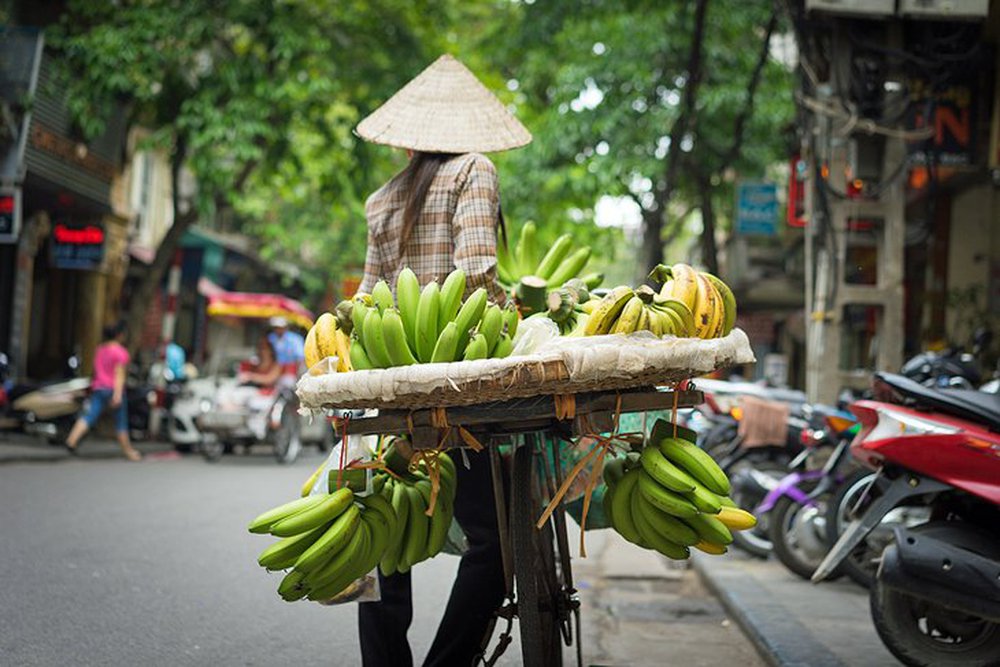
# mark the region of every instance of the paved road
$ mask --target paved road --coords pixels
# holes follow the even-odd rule
[[[0,591],[0,665],[269,665],[286,664],[359,665],[354,604],[329,608],[307,603],[286,604],[273,592],[280,575],[263,573],[254,560],[268,539],[248,534],[243,527],[256,512],[288,500],[320,459],[312,449],[291,467],[278,466],[269,454],[227,457],[213,466],[194,456],[152,455],[138,465],[116,458],[91,458],[85,450],[80,457],[0,464],[0,559],[4,571]],[[671,570],[664,559],[623,542],[607,530],[588,534],[589,559],[574,562],[584,604],[585,664],[662,665],[667,654],[670,664],[713,665],[723,663],[762,665],[751,645],[689,570]],[[443,610],[458,559],[450,556],[433,559],[414,570],[417,612],[409,637],[418,662],[427,651]],[[521,664],[516,642],[498,664]]]

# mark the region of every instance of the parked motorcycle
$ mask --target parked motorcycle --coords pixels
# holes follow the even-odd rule
[[[846,530],[814,573],[813,581],[823,581],[879,526],[890,512],[902,506],[920,506],[929,511],[926,523],[894,526],[893,540],[883,549],[870,593],[870,606],[876,629],[886,647],[906,665],[964,666],[1000,664],[1000,490],[1000,396],[969,390],[936,390],[899,375],[877,373],[874,384],[876,400],[861,400],[849,407],[861,423],[861,431],[850,447],[852,455],[887,481],[879,494]]]

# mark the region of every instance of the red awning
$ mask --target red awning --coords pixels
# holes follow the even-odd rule
[[[279,294],[257,293],[227,292],[205,280],[213,289],[199,283],[199,292],[208,296],[209,302],[207,311],[210,316],[224,316],[244,318],[267,319],[273,317],[284,317],[289,323],[308,330],[314,322],[314,315],[297,300]]]

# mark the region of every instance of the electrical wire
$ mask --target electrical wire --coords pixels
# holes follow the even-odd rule
[[[927,139],[934,136],[934,128],[930,126],[915,130],[903,130],[884,126],[871,119],[859,117],[854,111],[846,111],[834,105],[804,94],[797,91],[795,100],[812,111],[832,118],[846,120],[845,126],[849,124],[852,130],[856,127],[858,130],[871,134],[877,134],[906,141],[918,141]]]

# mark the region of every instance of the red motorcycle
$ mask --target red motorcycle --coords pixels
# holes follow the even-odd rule
[[[850,447],[853,456],[878,473],[858,502],[855,518],[811,577],[817,583],[830,575],[894,511],[906,506],[926,507],[928,520],[916,526],[902,522],[893,526],[894,539],[883,549],[870,596],[870,608],[879,637],[891,652],[906,665],[963,666],[1000,666],[1000,396],[969,390],[935,390],[898,375],[878,373],[874,383],[876,400],[857,401],[849,408],[860,420],[861,429]]]

